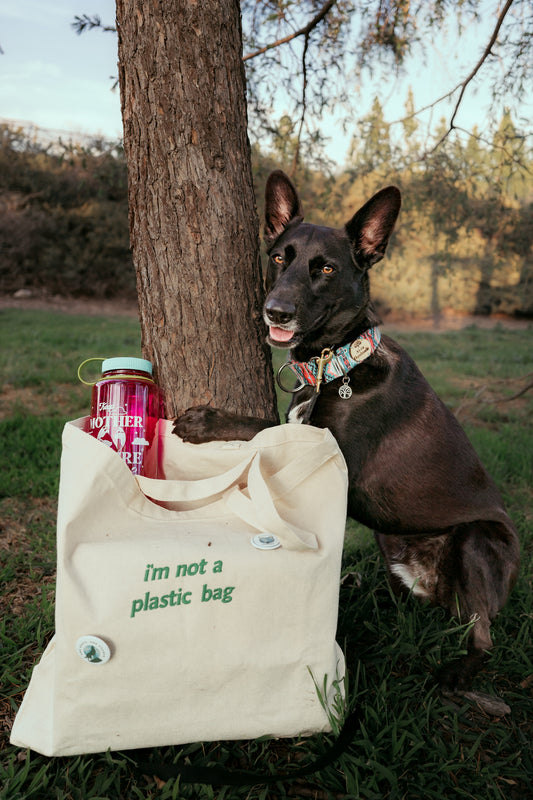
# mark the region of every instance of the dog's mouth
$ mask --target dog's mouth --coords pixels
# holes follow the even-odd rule
[[[284,348],[289,347],[295,337],[295,331],[273,326],[269,326],[269,341],[272,346]]]
[[[269,325],[268,332],[269,337],[272,344],[288,345],[290,341],[294,338],[294,331],[289,331],[284,328],[278,328],[274,325]]]
[[[293,330],[272,325],[268,326],[268,335],[267,340],[270,345],[282,349],[289,349],[293,350],[302,343],[303,340],[308,338],[309,334],[316,333],[319,331],[329,315],[327,311],[319,316],[307,333],[301,329]]]

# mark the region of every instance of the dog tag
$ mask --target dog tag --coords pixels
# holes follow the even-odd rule
[[[372,352],[372,346],[368,340],[363,338],[358,338],[351,344],[349,352],[352,359],[359,363],[365,360]]]
[[[352,390],[349,384],[350,380],[349,377],[345,376],[342,384],[339,388],[338,393],[341,399],[349,399],[352,395]]]

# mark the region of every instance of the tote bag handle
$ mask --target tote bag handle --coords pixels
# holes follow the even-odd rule
[[[340,454],[331,440],[324,439],[306,453],[296,457],[267,479],[261,468],[261,451],[253,451],[233,468],[213,477],[190,481],[160,480],[139,476],[135,478],[140,489],[147,496],[157,501],[177,502],[199,501],[228,490],[248,469],[247,494],[235,485],[224,497],[227,508],[256,529],[276,535],[284,547],[297,550],[318,549],[318,543],[315,535],[283,520],[276,508],[275,499],[290,492],[331,459]]]
[[[142,476],[135,476],[135,480],[143,494],[155,500],[170,502],[183,502],[196,501],[209,498],[224,491],[238,480],[248,468],[256,455],[255,451],[248,453],[246,458],[230,469],[212,477],[189,481],[153,479]]]
[[[304,481],[326,463],[339,454],[329,441],[322,441],[309,453],[297,457],[267,480],[261,471],[261,453],[259,452],[252,462],[248,475],[248,496],[236,486],[225,496],[226,505],[238,516],[257,529],[276,535],[285,548],[297,550],[318,549],[318,542],[314,534],[286,521],[279,515],[274,499],[289,492]]]
[[[248,476],[248,486],[249,498],[235,486],[225,497],[226,506],[236,515],[255,528],[276,536],[284,547],[295,550],[318,549],[318,543],[315,535],[288,523],[280,516],[260,468],[260,456],[258,453],[250,468]]]
[[[170,502],[186,502],[206,499],[227,489],[240,478],[256,457],[259,451],[253,449],[242,461],[225,472],[215,476],[191,481],[155,479],[135,475],[135,479],[143,494],[155,500]],[[325,439],[315,445],[310,452],[297,456],[268,478],[269,490],[271,495],[276,498],[290,492],[333,457],[341,455],[331,440]]]

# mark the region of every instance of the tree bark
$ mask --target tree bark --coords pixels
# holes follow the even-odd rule
[[[130,235],[137,280],[143,355],[152,361],[157,379],[165,394],[167,417],[173,417],[192,405],[209,404],[237,413],[278,420],[270,357],[262,315],[263,291],[259,251],[258,221],[253,190],[250,149],[247,133],[246,91],[242,52],[239,0],[117,0],[117,26],[119,37],[119,71],[125,152],[128,168]]]

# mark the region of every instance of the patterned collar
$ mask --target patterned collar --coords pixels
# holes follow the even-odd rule
[[[332,351],[327,361],[322,366],[322,381],[326,383],[348,375],[348,372],[368,358],[377,348],[381,339],[381,333],[378,327],[371,327],[351,343]],[[278,373],[278,384],[284,391],[297,392],[305,385],[316,386],[319,370],[320,356],[305,362],[299,362],[292,360],[289,355],[288,360],[283,364]],[[288,389],[281,384],[280,379],[282,371],[288,367],[302,382],[294,389]]]

